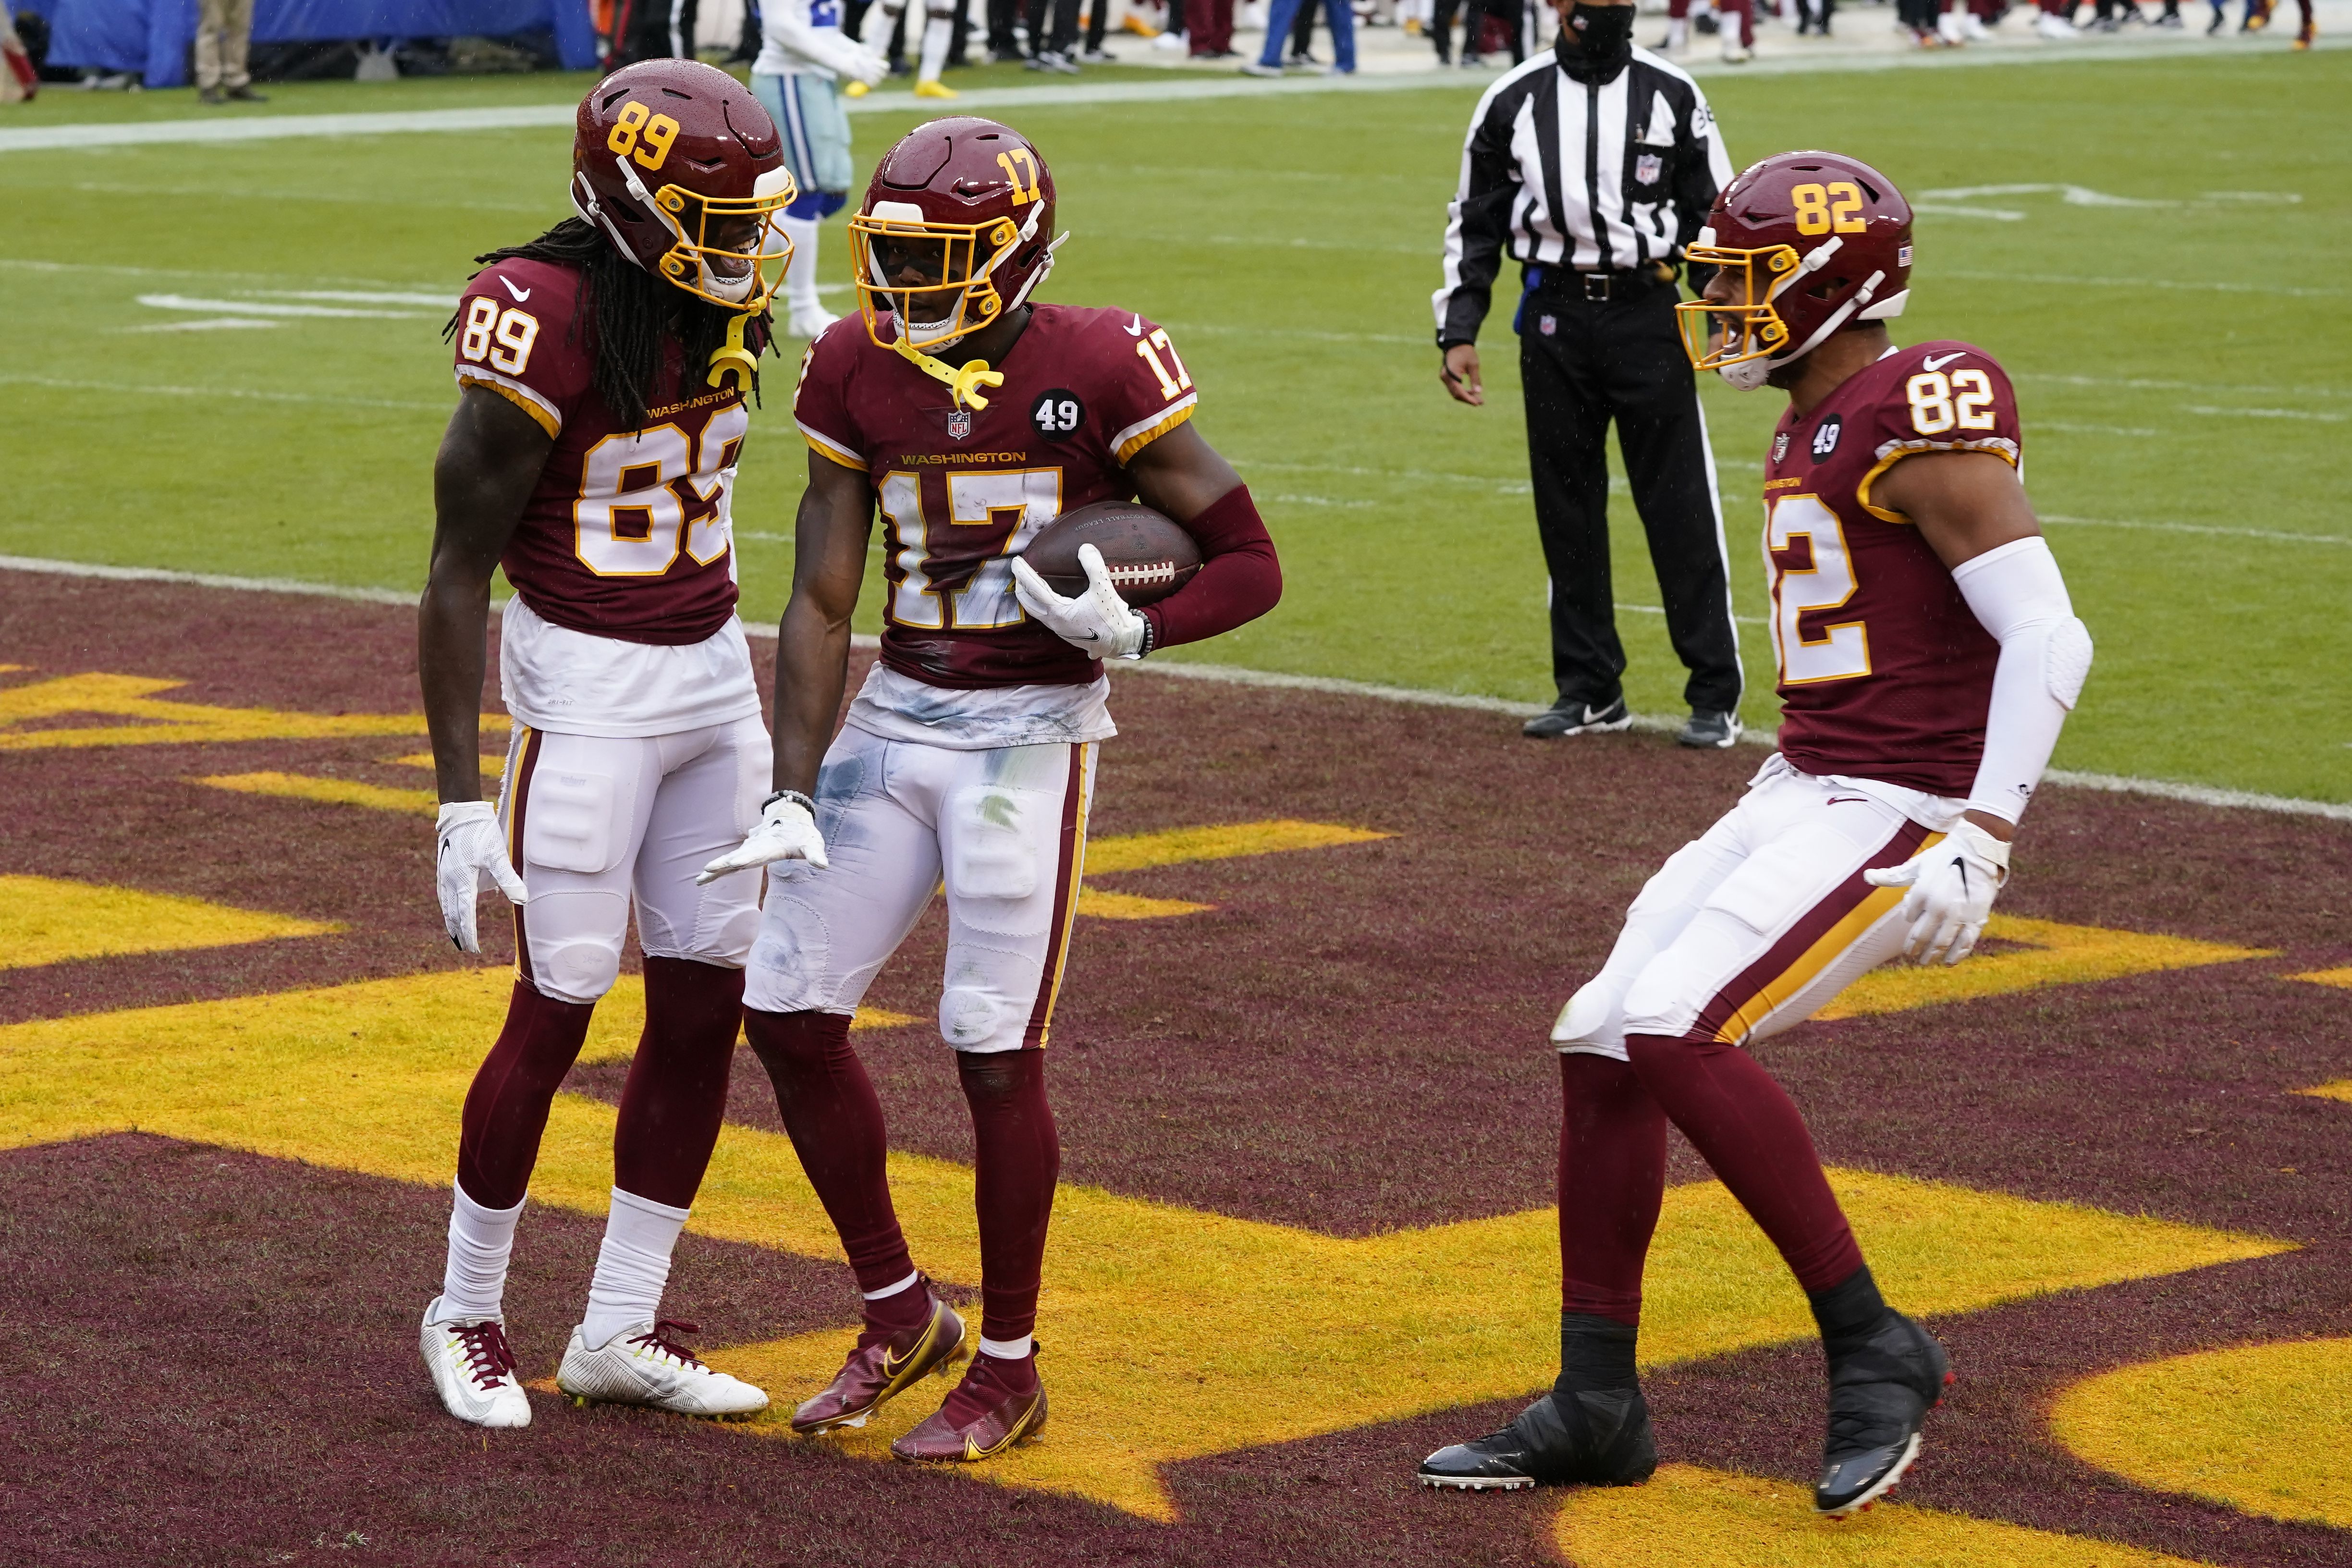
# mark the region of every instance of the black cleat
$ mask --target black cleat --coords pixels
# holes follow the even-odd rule
[[[1678,743],[1684,746],[1703,749],[1727,749],[1737,743],[1743,730],[1736,713],[1695,709],[1685,725],[1677,735]]]
[[[1645,1402],[1638,1388],[1547,1394],[1529,1405],[1504,1429],[1475,1440],[1442,1448],[1423,1460],[1417,1474],[1424,1486],[1469,1490],[1528,1489],[1541,1484],[1632,1485],[1645,1481],[1656,1468],[1657,1458]]]
[[[1955,1380],[1946,1352],[1929,1333],[1900,1312],[1888,1309],[1878,1325],[1865,1336],[1828,1347],[1830,1402],[1822,1474],[1813,1495],[1816,1513],[1839,1520],[1864,1509],[1894,1489],[1918,1455],[1925,1414],[1940,1404],[1945,1388]]]
[[[1631,727],[1632,718],[1622,698],[1603,708],[1592,708],[1580,699],[1562,698],[1550,708],[1524,722],[1522,733],[1528,738],[1550,739],[1584,734],[1623,731]]]

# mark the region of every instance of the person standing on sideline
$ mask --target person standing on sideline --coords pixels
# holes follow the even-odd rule
[[[845,205],[854,177],[847,116],[839,96],[845,80],[854,89],[870,89],[887,75],[887,63],[843,32],[839,0],[763,0],[763,41],[751,78],[753,92],[782,134],[784,159],[800,193],[777,221],[793,244],[795,264],[787,274],[785,288],[791,336],[812,341],[835,319],[820,302],[817,288],[820,223]]]
[[[1692,715],[1678,737],[1687,746],[1726,748],[1737,742],[1742,686],[1715,468],[1692,372],[1676,331],[1676,269],[1731,169],[1705,95],[1685,71],[1632,43],[1632,0],[1552,0],[1563,22],[1554,47],[1495,81],[1475,110],[1445,235],[1443,283],[1433,297],[1443,385],[1458,403],[1484,405],[1476,340],[1505,253],[1522,265],[1524,291],[1516,311],[1538,526],[1549,575],[1549,614],[1557,702],[1524,727],[1536,739],[1626,730],[1632,722],[1620,684],[1627,662],[1613,623],[1604,438],[1612,418],[1661,590],[1672,645],[1690,673],[1685,692]]]
[[[217,105],[229,100],[254,102],[268,101],[265,96],[253,88],[247,65],[255,0],[201,0],[194,51],[194,67],[200,104]]]
[[[1258,60],[1246,62],[1240,68],[1244,74],[1258,77],[1278,77],[1284,74],[1283,51],[1301,8],[1301,0],[1272,0],[1263,51]],[[1324,75],[1350,75],[1356,71],[1352,8],[1347,0],[1333,0],[1323,7],[1334,41],[1334,63]]]

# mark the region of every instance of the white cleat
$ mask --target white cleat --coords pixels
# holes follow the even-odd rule
[[[581,1328],[575,1327],[556,1378],[558,1389],[580,1402],[637,1405],[682,1415],[725,1419],[749,1416],[767,1407],[770,1399],[761,1389],[707,1366],[688,1350],[665,1337],[665,1330],[689,1334],[698,1331],[692,1324],[660,1319],[623,1331],[599,1349],[587,1348]]]
[[[426,1310],[420,1330],[421,1352],[446,1410],[457,1419],[488,1428],[521,1428],[530,1424],[529,1400],[516,1376],[517,1366],[506,1341],[500,1318],[434,1321],[441,1301],[438,1297]]]
[[[2079,37],[2077,30],[2070,20],[2045,11],[2039,14],[2035,25],[2036,32],[2043,38],[2063,41],[2073,41]]]
[[[792,309],[789,318],[788,331],[792,337],[812,341],[820,335],[839,318],[820,306]]]

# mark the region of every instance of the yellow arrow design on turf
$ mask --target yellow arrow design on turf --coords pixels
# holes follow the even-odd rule
[[[187,684],[180,679],[87,672],[0,689],[0,751],[100,747],[142,744],[320,739],[425,734],[425,717],[418,714],[320,714],[292,710],[234,708],[160,700],[154,694]],[[80,714],[106,715],[131,721],[114,725],[23,727]],[[505,715],[483,714],[482,728],[502,733],[509,723]]]
[[[331,934],[345,927],[125,888],[28,876],[0,876],[0,968],[17,968],[100,957],[194,949]]]
[[[1055,1416],[1045,1440],[975,1468],[981,1479],[1076,1494],[1159,1520],[1175,1517],[1160,1467],[1213,1453],[1286,1441],[1518,1394],[1549,1380],[1558,1306],[1555,1218],[1549,1208],[1366,1238],[1339,1237],[1066,1184],[1058,1194],[1039,1326]],[[0,1147],[135,1129],[445,1189],[464,1091],[503,1014],[508,975],[472,971],[15,1026],[0,1030]],[[2277,1241],[1882,1175],[1842,1172],[1833,1179],[1891,1296],[1916,1313],[1964,1312],[2022,1296],[2164,1274],[2286,1249]],[[1653,1365],[1811,1334],[1806,1303],[1760,1237],[1720,1186],[1701,1183],[1670,1192],[1650,1267],[1643,1352]],[[702,1234],[821,1258],[841,1258],[835,1236],[783,1137],[731,1125],[724,1131],[691,1223]],[[891,1157],[892,1186],[918,1261],[944,1279],[978,1279],[970,1170],[904,1153]],[[536,1200],[602,1215],[608,1200],[613,1109],[566,1095],[557,1100],[531,1191]],[[778,1407],[750,1431],[782,1436],[783,1411],[830,1376],[850,1339],[835,1330],[716,1353],[713,1363],[771,1384]],[[600,1006],[592,1051],[621,1055],[640,1027],[642,995],[630,985]],[[871,1454],[929,1411],[929,1394],[905,1397],[843,1446]]]
[[[1900,1011],[1984,997],[2276,955],[2273,950],[2259,950],[2191,939],[2058,923],[1995,914],[1987,924],[1986,936],[2022,945],[2023,951],[1977,953],[1957,966],[1891,964],[1866,973],[1813,1016],[1832,1019]]]

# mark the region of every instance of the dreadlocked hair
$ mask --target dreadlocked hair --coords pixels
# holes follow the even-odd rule
[[[564,339],[568,345],[592,341],[595,350],[594,385],[598,394],[625,426],[641,426],[656,402],[682,401],[702,390],[701,378],[714,353],[723,345],[733,313],[660,280],[620,253],[605,236],[577,216],[564,219],[534,240],[477,256],[478,266],[486,267],[515,258],[572,268],[583,278]],[[764,310],[746,335],[745,346],[757,360],[772,336],[772,320]],[[665,340],[676,340],[680,351],[676,384],[662,385]],[[447,342],[458,327],[455,313],[442,334]],[[755,371],[751,390],[758,402],[759,379]]]

